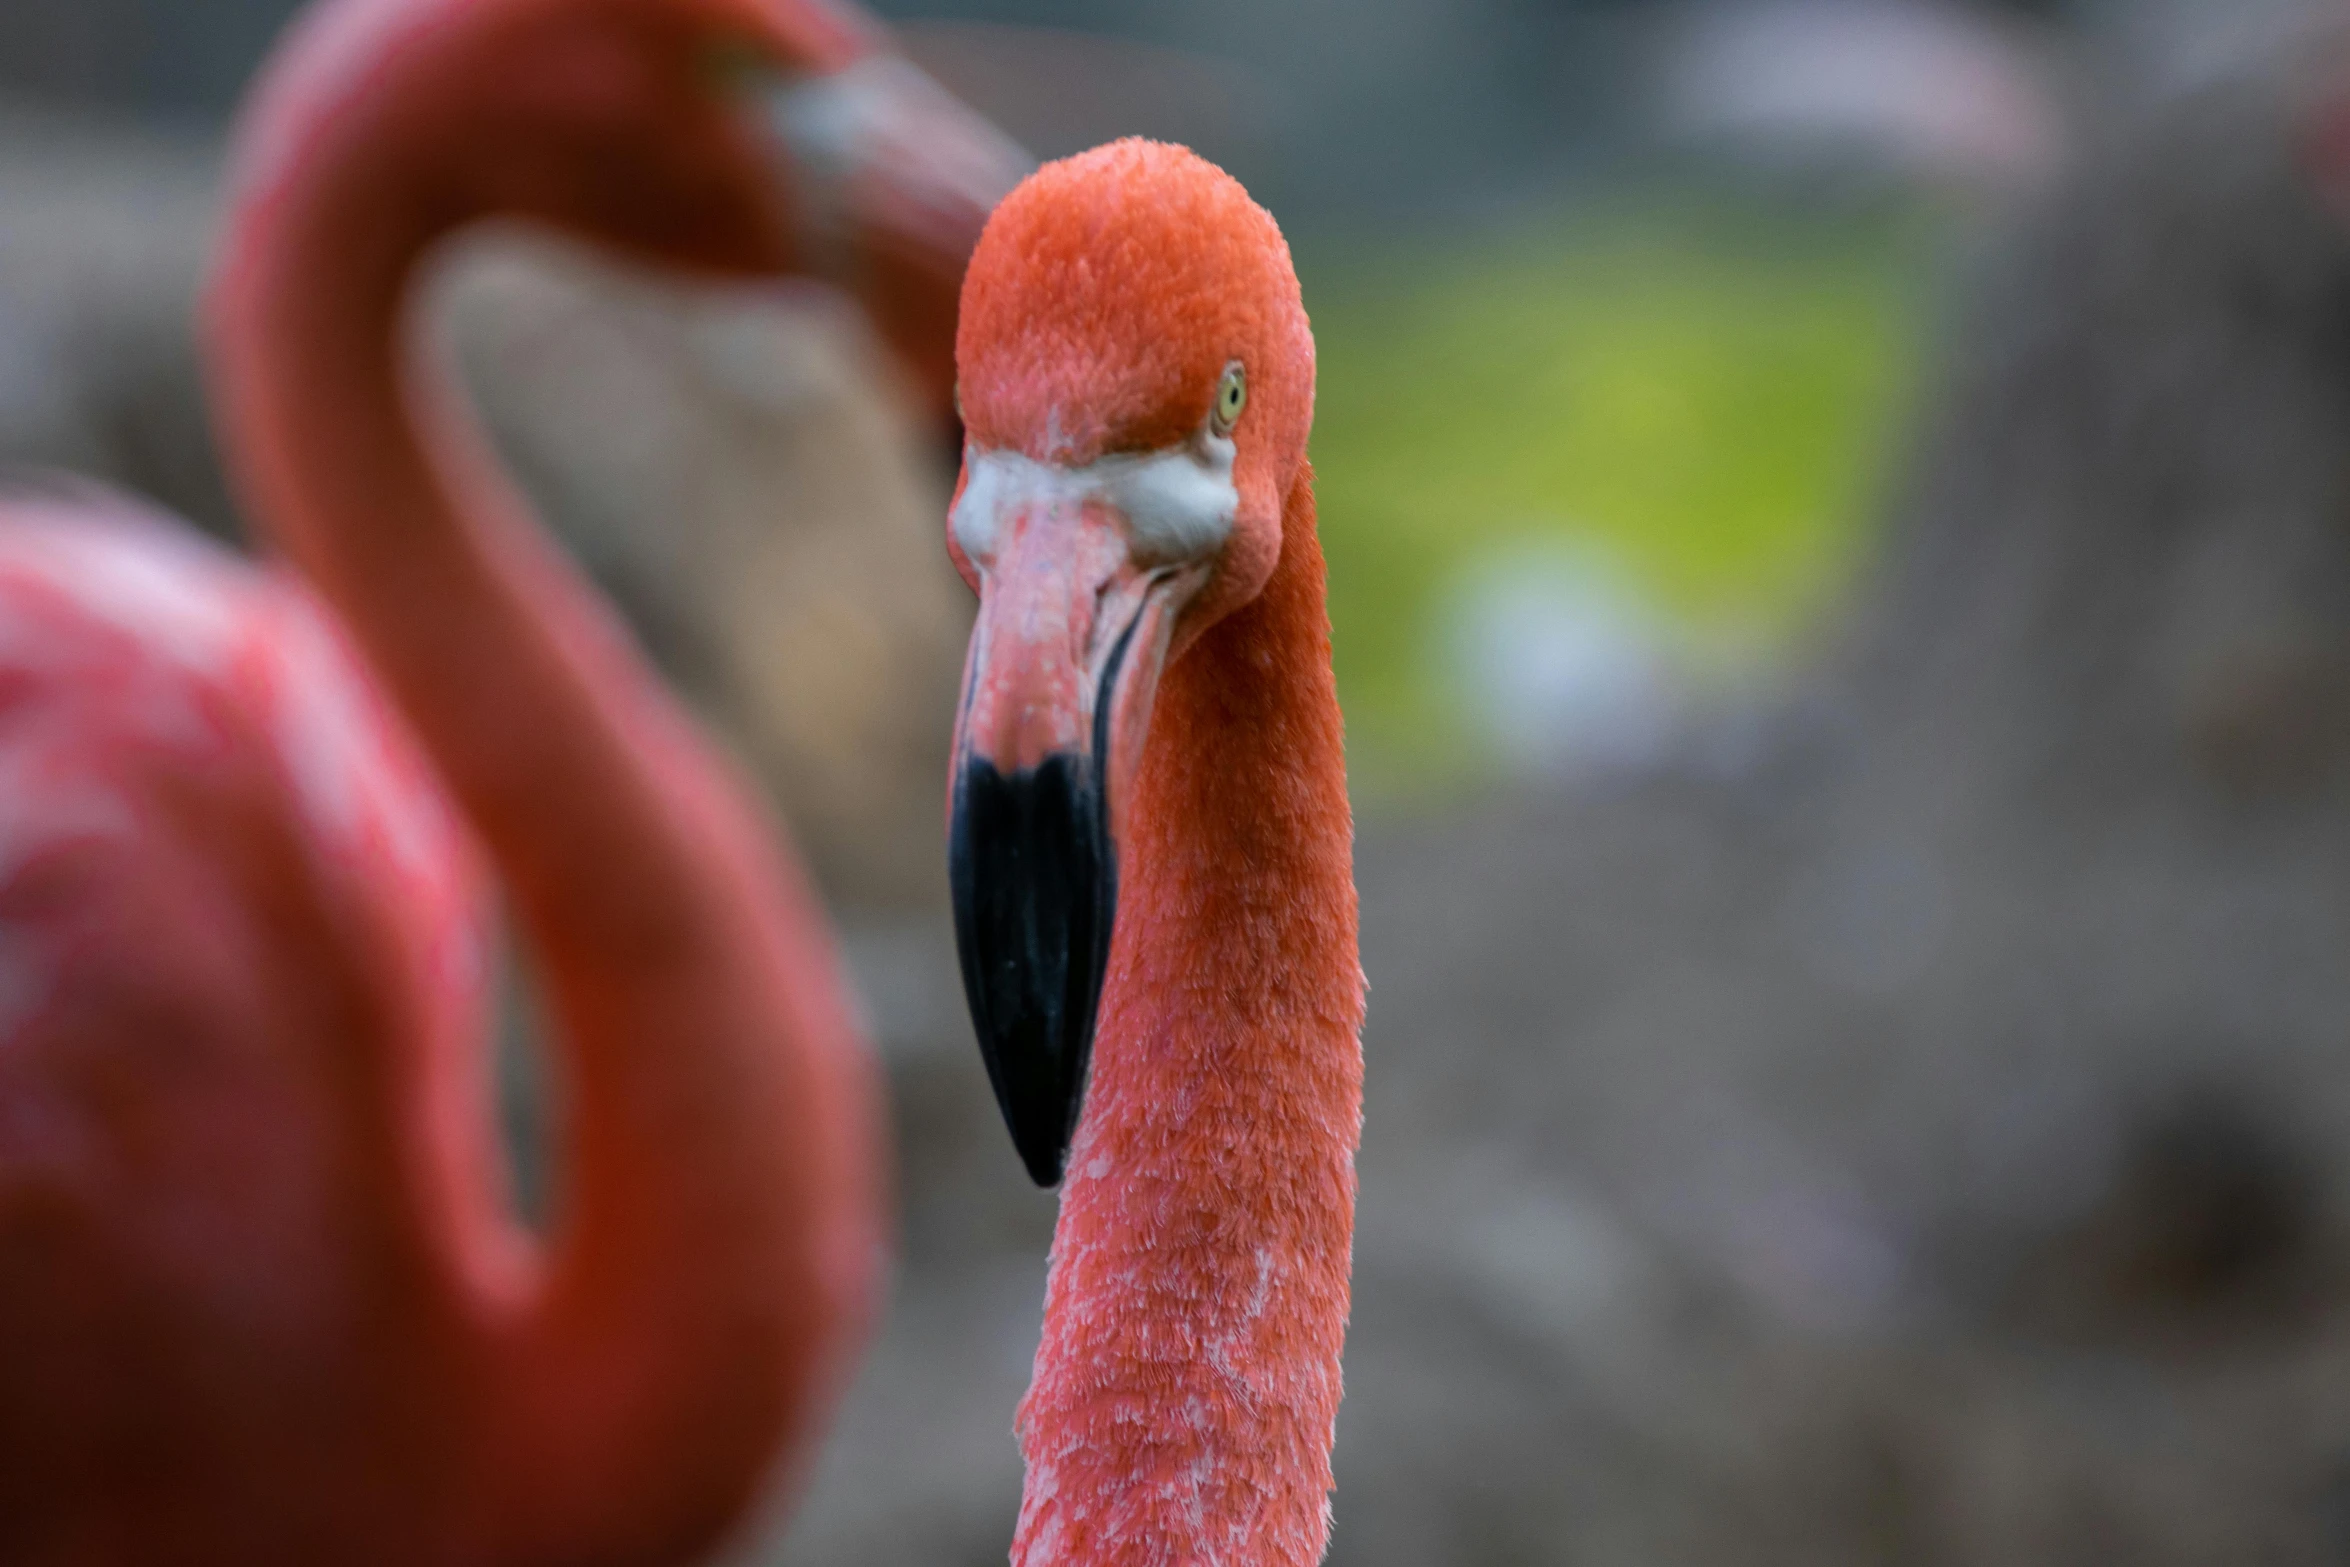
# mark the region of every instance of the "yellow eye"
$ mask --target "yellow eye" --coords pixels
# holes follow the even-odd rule
[[[1227,368],[1220,383],[1211,420],[1219,434],[1227,432],[1234,426],[1245,408],[1247,400],[1247,387],[1244,367],[1236,363]]]

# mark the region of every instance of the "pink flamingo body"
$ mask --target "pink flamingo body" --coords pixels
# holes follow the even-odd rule
[[[0,508],[0,1559],[13,1563],[651,1563],[689,1560],[733,1528],[836,1390],[871,1303],[883,1240],[875,1088],[817,909],[759,813],[482,452],[405,332],[412,280],[443,237],[483,216],[521,215],[673,268],[764,275],[841,261],[918,378],[940,393],[956,280],[1005,164],[981,130],[899,77],[870,75],[821,177],[781,161],[742,95],[790,72],[828,89],[884,58],[853,13],[804,0],[348,0],[309,17],[273,64],[239,143],[237,204],[207,316],[218,408],[245,500],[292,567],[241,564],[116,507],[23,500]],[[556,1222],[543,1244],[511,1217],[487,1107],[479,898],[493,869],[548,984],[571,1121]]]
[[[1017,1426],[1029,1472],[1011,1557],[1022,1567],[1308,1567],[1324,1554],[1350,1270],[1364,1001],[1343,752],[1306,444],[1313,402],[1314,351],[1290,257],[1274,223],[1230,177],[1181,149],[1127,140],[1039,170],[998,207],[970,263],[957,344],[967,459],[950,522],[950,550],[981,596],[959,729],[950,856],[969,999],[1016,1142],[1040,1181],[1064,1180],[1041,1346]]]
[[[9,800],[0,912],[9,972],[0,1072],[0,1555],[13,1562],[128,1562],[175,1540],[191,1560],[321,1559],[368,1516],[338,1476],[368,1473],[390,1498],[430,1496],[449,1482],[443,1427],[473,1396],[451,1352],[462,1338],[433,1230],[497,1191],[480,1073],[483,948],[473,856],[423,763],[308,592],[282,572],[251,568],[155,519],[20,500],[0,510],[0,758]],[[405,1137],[416,1119],[450,1134],[434,1146]]]

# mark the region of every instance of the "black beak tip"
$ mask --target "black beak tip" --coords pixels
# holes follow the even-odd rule
[[[1017,1150],[1032,1180],[1048,1189],[1060,1183],[1081,1109],[1115,909],[1116,875],[1104,801],[1087,758],[1057,753],[1035,766],[1004,775],[987,758],[967,757],[956,775],[949,836],[949,875],[965,994],[988,1075]]]
[[[1014,1134],[1015,1147],[1028,1174],[1037,1187],[1048,1190],[1057,1188],[1064,1176],[1068,1147],[1067,1139],[1048,1133],[1029,1137]]]

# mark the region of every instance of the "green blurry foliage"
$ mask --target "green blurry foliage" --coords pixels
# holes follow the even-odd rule
[[[1768,655],[1830,605],[1858,557],[1919,362],[1931,242],[1924,220],[1897,211],[1792,213],[1711,201],[1594,210],[1492,233],[1379,247],[1305,244],[1299,258],[1319,347],[1319,399],[1313,443],[1340,685],[1358,780],[1373,790],[1438,788],[1476,774],[1476,752],[1447,695],[1436,626],[1448,581],[1483,552],[1541,540],[1584,541],[1613,556],[1656,605],[1700,640]]]

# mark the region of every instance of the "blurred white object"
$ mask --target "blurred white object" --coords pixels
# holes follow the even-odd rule
[[[1620,569],[1597,548],[1524,543],[1472,559],[1453,583],[1444,622],[1450,668],[1472,729],[1508,763],[1529,773],[1582,774],[1640,771],[1660,761],[1683,716],[1684,694],[1674,666],[1671,631]]]
[[[1987,191],[2030,189],[2054,174],[2065,161],[2069,140],[2049,52],[2036,33],[1958,6],[1923,0],[1726,0],[1686,12],[1669,34],[1656,107],[1667,134],[1721,145],[1741,157],[1781,166],[1813,164]]]

